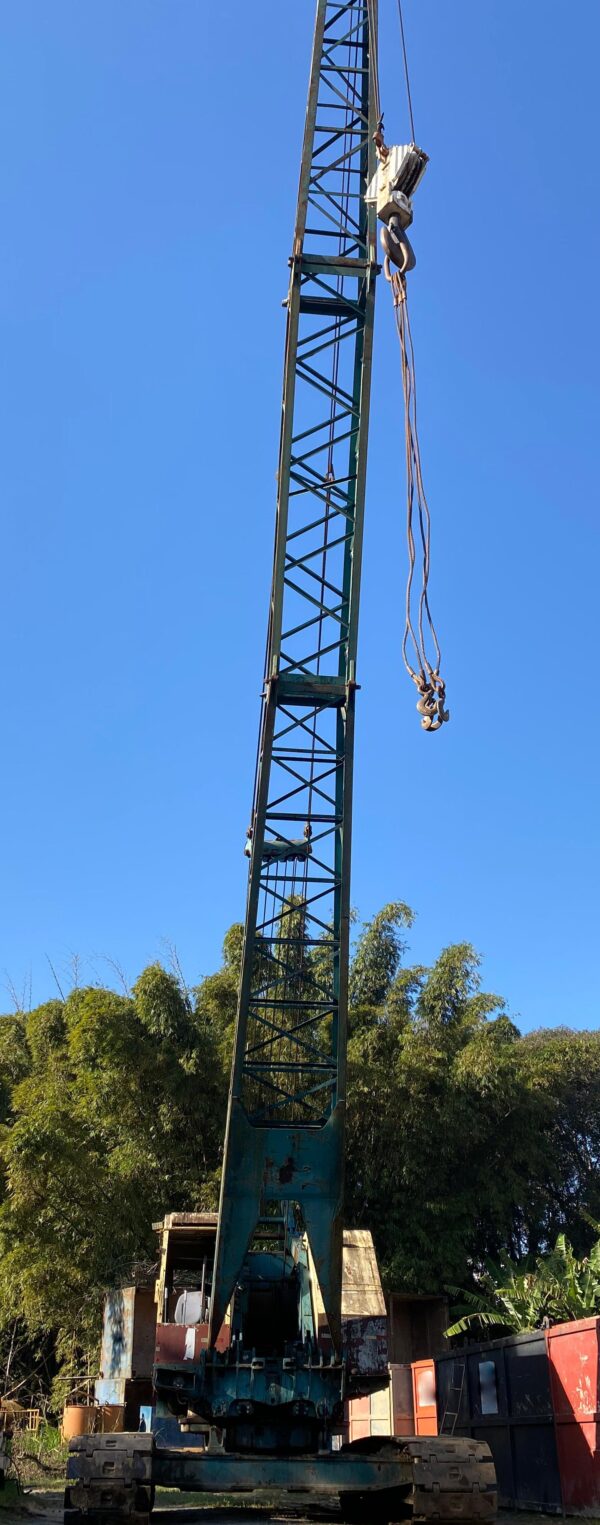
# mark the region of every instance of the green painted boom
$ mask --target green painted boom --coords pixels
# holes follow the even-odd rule
[[[298,1203],[310,1243],[334,1347],[341,1347],[341,1267],[352,785],[356,665],[376,265],[375,217],[363,197],[375,167],[373,81],[370,44],[377,8],[366,0],[318,1],[288,301],[275,549],[257,776],[249,843],[251,854],[244,949],[228,1117],[212,1305],[211,1343],[216,1337],[257,1226],[273,1201]]]

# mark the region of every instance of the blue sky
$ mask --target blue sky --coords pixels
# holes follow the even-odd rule
[[[173,941],[190,983],[217,966],[223,930],[243,912],[246,872],[242,851],[249,812],[272,542],[286,286],[313,20],[313,0],[226,0],[218,7],[201,0],[6,0],[0,20],[0,196],[2,203],[0,463],[2,502],[2,843],[0,976],[39,1001],[54,991],[48,957],[67,986],[70,955],[79,954],[82,979],[113,979],[104,955],[121,963],[130,979]],[[417,264],[410,286],[426,482],[434,520],[432,599],[442,640],[452,722],[436,737],[421,733],[400,656],[405,570],[400,374],[388,290],[379,289],[361,629],[352,901],[366,917],[391,898],[406,898],[418,913],[411,954],[427,963],[446,942],[470,939],[482,953],[485,986],[503,993],[521,1026],[598,1024],[598,780],[598,311],[597,84],[600,8],[577,0],[567,20],[558,0],[404,0],[417,136],[432,162],[414,203]],[[394,0],[381,0],[382,92],[388,139],[406,141],[407,121]]]

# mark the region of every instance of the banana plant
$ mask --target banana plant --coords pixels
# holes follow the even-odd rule
[[[478,1277],[478,1288],[476,1292],[455,1288],[446,1289],[462,1303],[456,1310],[459,1316],[445,1332],[448,1338],[496,1327],[513,1332],[523,1332],[557,1323],[600,1315],[600,1237],[587,1255],[578,1259],[565,1235],[560,1233],[553,1248],[546,1256],[539,1256],[532,1266],[518,1266],[506,1254],[496,1263],[488,1261]]]

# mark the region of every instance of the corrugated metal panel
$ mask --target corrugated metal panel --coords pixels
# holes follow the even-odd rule
[[[600,1319],[591,1319],[555,1326],[546,1335],[550,1369],[550,1376],[564,1509],[595,1511],[600,1513],[600,1398],[599,1383]]]

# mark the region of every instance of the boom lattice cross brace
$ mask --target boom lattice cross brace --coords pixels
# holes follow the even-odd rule
[[[270,1201],[299,1203],[335,1348],[340,1349],[342,1206],[352,781],[356,662],[376,265],[375,210],[365,205],[364,193],[375,167],[373,136],[376,128],[370,44],[377,14],[373,0],[318,1],[289,290],[275,546],[259,756],[250,838],[251,854],[244,948],[227,1129],[211,1317],[211,1344],[216,1338],[253,1234]]]

